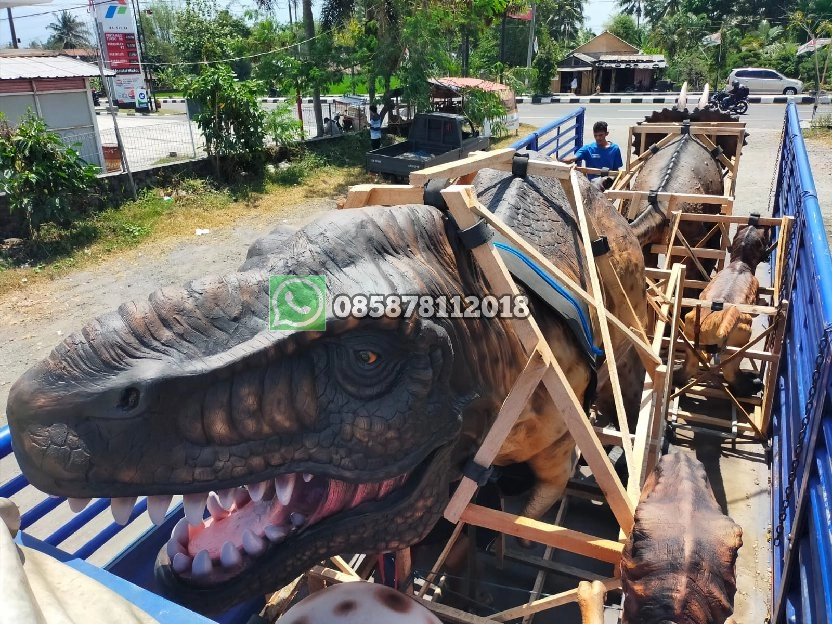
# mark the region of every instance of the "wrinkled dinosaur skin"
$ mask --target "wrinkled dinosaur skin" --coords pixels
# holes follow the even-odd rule
[[[693,135],[681,134],[650,156],[636,176],[633,190],[724,196],[723,168],[705,145]],[[664,219],[667,212],[667,200],[658,200],[660,211],[646,204],[642,212],[632,221],[632,227],[644,250],[646,266],[657,266],[658,254],[648,251],[648,246],[654,244],[666,244],[670,235],[669,222]],[[692,112],[665,109],[645,118],[644,126],[653,123],[677,123],[687,120],[694,122],[707,121],[733,121],[737,119],[727,114],[697,109]],[[696,247],[712,228],[712,224],[681,221],[679,231],[692,247]],[[717,204],[677,202],[673,210],[696,214],[719,214],[721,206]],[[717,145],[722,148],[727,156],[732,156],[738,148],[736,137],[730,136],[717,137]],[[666,135],[647,133],[635,146],[638,155],[649,147],[660,141]],[[686,276],[690,279],[706,279],[691,260],[680,260],[686,267]],[[720,247],[720,237],[718,233],[710,236],[704,247],[715,249]],[[716,261],[705,259],[700,261],[704,269],[710,273]]]
[[[714,276],[698,297],[703,301],[718,301],[728,304],[756,305],[759,287],[755,273],[758,265],[766,258],[769,242],[765,229],[749,225],[738,229],[730,248],[730,263]],[[751,340],[753,318],[751,314],[739,312],[735,306],[729,305],[720,311],[701,309],[697,318],[696,310],[692,310],[685,315],[685,335],[693,342],[697,340],[696,324],[699,323],[698,342],[699,347],[714,346],[723,354],[727,346],[742,347]],[[740,371],[741,358],[736,358],[722,367],[723,377],[735,393],[746,396],[758,392],[762,387],[762,380],[754,373]],[[674,383],[681,388],[696,373],[700,359],[686,344],[686,358],[684,364],[674,372]],[[702,350],[699,355],[707,361],[708,355]]]
[[[461,247],[449,217],[430,205],[402,205],[333,211],[298,229],[282,226],[253,245],[240,271],[155,291],[148,300],[127,303],[68,337],[12,386],[6,411],[20,468],[33,485],[48,493],[78,498],[184,494],[201,501],[209,491],[230,494],[227,510],[207,519],[204,527],[184,526],[158,554],[156,574],[160,592],[195,611],[212,614],[279,588],[327,556],[341,553],[393,551],[421,541],[443,514],[450,485],[479,446],[526,361],[511,320],[442,318],[335,319],[331,301],[336,294],[484,295],[490,291],[470,253]],[[482,202],[585,288],[588,281],[574,217],[559,182],[482,170],[473,183]],[[538,519],[561,497],[569,476],[574,443],[559,411],[541,385],[528,403],[494,463],[528,462],[537,479],[524,513]],[[329,294],[325,332],[268,330],[269,275],[326,275]],[[627,223],[600,192],[579,175],[585,205],[600,234],[608,236],[612,261],[642,323],[646,321],[643,257]],[[580,401],[584,400],[591,376],[588,361],[563,322],[531,296],[530,307]],[[625,349],[622,336],[612,332],[630,412],[637,412],[644,372],[633,350]],[[190,561],[204,547],[213,562],[210,573],[196,576],[190,566],[174,570],[177,560]],[[266,551],[252,556],[239,535],[245,526],[254,526]],[[279,504],[274,480],[295,483],[289,502]],[[230,540],[241,560],[220,565],[223,540]],[[623,301],[607,292],[607,309],[619,312]],[[265,484],[261,502],[250,501],[257,484]],[[262,539],[264,524],[282,535]],[[598,404],[612,403],[602,386]]]
[[[712,492],[702,463],[686,453],[676,452],[661,457],[656,468],[646,481],[636,510],[634,527],[625,545],[620,566],[624,596],[623,624],[660,624],[666,622],[677,624],[720,624],[732,622],[733,607],[736,590],[736,562],[739,549],[742,545],[742,529],[722,511]]]

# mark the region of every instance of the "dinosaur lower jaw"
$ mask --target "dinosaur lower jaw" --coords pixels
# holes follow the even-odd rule
[[[408,473],[381,482],[355,484],[304,473],[283,475],[275,479],[248,486],[204,494],[185,494],[185,517],[177,523],[165,548],[172,570],[180,580],[196,585],[210,586],[224,583],[238,576],[284,541],[301,535],[306,529],[331,516],[348,512],[363,504],[381,500],[406,484]],[[202,519],[206,505],[210,515]]]

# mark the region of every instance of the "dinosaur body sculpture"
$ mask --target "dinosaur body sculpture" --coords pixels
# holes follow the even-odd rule
[[[767,253],[768,241],[764,230],[748,225],[738,230],[732,242],[730,250],[730,263],[712,279],[699,296],[699,300],[736,304],[755,305],[757,301],[759,283],[755,275],[756,269]],[[691,342],[706,350],[710,347],[718,353],[724,352],[727,346],[741,347],[750,341],[752,333],[752,315],[740,312],[734,305],[718,310],[702,309],[689,311],[685,317],[685,334]],[[761,381],[752,374],[744,375],[740,373],[740,358],[736,358],[723,366],[723,376],[737,393],[748,394],[758,391]],[[674,372],[674,382],[679,386],[684,385],[697,371],[699,360],[697,354],[688,348],[683,366]],[[700,357],[707,360],[707,354],[701,351]]]
[[[732,622],[733,604],[736,588],[735,565],[738,551],[742,544],[742,529],[723,513],[710,488],[704,466],[695,458],[685,453],[675,452],[662,457],[653,473],[647,479],[636,511],[634,528],[625,546],[621,564],[621,577],[624,600],[623,624],[659,624],[665,622],[680,624],[727,624]]]
[[[428,204],[336,210],[297,230],[281,227],[254,245],[239,272],[158,290],[145,302],[132,302],[85,325],[15,383],[9,395],[8,417],[18,462],[31,483],[46,492],[81,499],[112,497],[114,515],[126,518],[137,496],[148,495],[148,513],[158,524],[174,494],[184,494],[185,515],[156,561],[160,591],[196,611],[212,613],[280,587],[329,554],[396,550],[424,539],[447,505],[449,485],[479,446],[526,361],[510,319],[428,315],[339,318],[331,302],[338,295],[486,295],[489,288],[449,217]],[[474,182],[480,201],[580,284],[588,281],[573,212],[558,181],[482,170]],[[539,519],[564,492],[574,443],[556,406],[541,385],[530,400],[494,463],[528,462],[537,480],[524,514]],[[599,233],[608,237],[613,265],[642,323],[646,321],[643,256],[626,222],[602,194],[581,177],[584,204]],[[326,276],[326,331],[269,330],[269,276]],[[593,361],[565,321],[530,293],[530,307],[580,401],[592,399]],[[637,410],[643,373],[635,354],[614,331],[622,384]],[[611,290],[605,305],[614,312],[622,310],[623,299]]]
[[[649,157],[635,178],[633,190],[724,196],[723,166],[717,154],[692,133],[681,133]],[[631,225],[644,250],[646,266],[657,266],[657,254],[648,250],[650,244],[668,243],[669,233],[666,201],[659,200],[643,209],[635,218]],[[697,109],[693,112],[665,109],[646,118],[645,124],[652,124],[709,121],[729,121],[733,119],[729,114]],[[697,246],[709,232],[711,224],[683,221],[678,230],[692,246]],[[719,214],[721,205],[702,202],[680,202],[675,205],[675,210],[697,214]],[[740,147],[735,137],[721,135],[716,142],[719,152],[732,157]],[[641,154],[664,138],[665,134],[646,133],[635,147],[637,154]],[[710,248],[719,249],[720,237],[716,234],[710,236],[704,246]],[[699,274],[694,263],[689,259],[684,259],[688,276]],[[715,263],[711,260],[705,260],[700,262],[707,271],[712,270]],[[707,275],[696,279],[707,279]]]

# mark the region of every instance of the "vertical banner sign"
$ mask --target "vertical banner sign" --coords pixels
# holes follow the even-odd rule
[[[93,4],[96,26],[102,35],[104,61],[106,66],[117,74],[113,79],[113,97],[116,104],[136,103],[139,89],[145,89],[140,60],[136,23],[131,7],[127,0],[110,0]]]

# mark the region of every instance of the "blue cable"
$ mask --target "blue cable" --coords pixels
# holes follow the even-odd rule
[[[594,355],[601,356],[604,352],[596,347],[593,342],[591,330],[583,311],[573,296],[554,281],[545,272],[526,256],[517,250],[507,245],[497,242],[493,242],[495,247],[509,252],[520,259],[550,286],[554,289],[573,305],[578,315],[585,334],[592,349]]]

